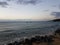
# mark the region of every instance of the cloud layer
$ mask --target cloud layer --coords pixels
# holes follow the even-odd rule
[[[8,4],[9,3],[5,2],[0,1],[0,6],[4,7],[8,5]]]
[[[36,4],[41,2],[41,0],[18,0],[17,2],[21,4]]]
[[[51,15],[53,15],[57,18],[60,18],[60,12],[52,12]]]
[[[10,4],[8,3],[12,1],[13,1],[13,4],[15,1],[15,4],[24,4],[22,5],[26,4],[24,5],[31,4],[35,5],[41,2],[41,0],[3,0],[1,1],[0,2],[0,6],[5,7]]]

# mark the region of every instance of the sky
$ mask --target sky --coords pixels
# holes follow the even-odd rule
[[[18,19],[23,19],[36,20],[49,20],[57,18],[60,18],[60,0],[0,0],[0,19],[9,19],[13,20]]]

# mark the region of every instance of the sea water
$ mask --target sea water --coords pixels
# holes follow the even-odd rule
[[[53,34],[56,29],[60,27],[60,22],[56,22],[48,21],[18,21],[16,22],[0,22],[0,45],[4,44],[5,43],[11,42],[16,40],[20,40],[18,39],[25,37],[30,37],[36,35],[46,35]]]

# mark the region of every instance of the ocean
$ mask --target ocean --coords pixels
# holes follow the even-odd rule
[[[26,39],[26,37],[30,37],[36,35],[48,35],[53,34],[56,29],[60,27],[60,22],[56,22],[48,21],[18,21],[14,22],[0,22],[0,45],[10,42],[12,42],[20,39],[21,37],[21,39],[25,37]]]

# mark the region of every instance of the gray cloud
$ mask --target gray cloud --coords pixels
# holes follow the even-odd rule
[[[56,5],[52,5],[52,7],[58,7],[56,8],[60,9],[60,4]]]
[[[57,5],[52,5],[52,7],[57,7]]]
[[[19,4],[37,4],[42,2],[42,0],[5,0],[7,1],[11,2],[9,1],[14,1],[18,3]]]
[[[5,7],[9,4],[6,2],[1,1],[3,2],[1,2],[0,0],[0,6]]]
[[[20,4],[34,4],[34,5],[43,1],[39,0],[18,0],[17,2]]]
[[[59,4],[59,8],[60,10],[60,6]]]
[[[0,6],[5,7],[7,7],[11,1],[14,1],[12,3],[16,2],[14,3],[16,4],[21,4],[25,5],[30,4],[35,5],[42,2],[41,0],[2,0],[1,2],[0,0]]]
[[[50,14],[56,17],[56,18],[60,18],[60,12],[53,12]]]
[[[10,1],[12,0],[8,0],[6,1]]]
[[[47,10],[43,10],[44,12],[48,12],[49,10],[48,8]]]

